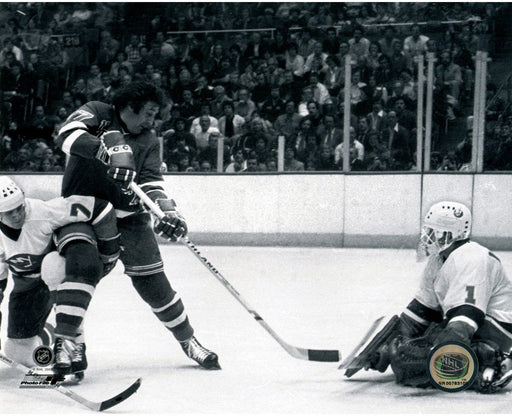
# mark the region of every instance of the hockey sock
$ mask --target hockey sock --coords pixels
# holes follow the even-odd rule
[[[65,254],[66,260],[66,277],[64,282],[59,285],[57,289],[56,308],[56,328],[55,332],[57,336],[72,339],[74,339],[78,333],[98,281],[101,275],[101,266],[96,248],[89,243],[81,242],[73,244],[66,248]]]
[[[153,312],[166,328],[170,330],[178,341],[185,341],[193,336],[193,329],[191,326],[182,301],[179,295],[172,289],[167,278],[163,272],[159,272],[148,276],[131,276],[133,285],[142,298],[151,308]]]

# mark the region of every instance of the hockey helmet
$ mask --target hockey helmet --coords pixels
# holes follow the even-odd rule
[[[24,195],[22,190],[18,186],[10,177],[6,176],[0,176],[0,212],[7,212],[12,210],[18,207],[24,203]]]
[[[442,201],[433,205],[428,211],[424,219],[421,235],[420,242],[428,255],[437,253],[445,250],[449,247],[456,241],[467,239],[470,235],[472,223],[472,216],[468,207],[461,203],[450,201]]]

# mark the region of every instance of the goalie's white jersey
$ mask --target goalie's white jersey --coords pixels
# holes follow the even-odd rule
[[[79,196],[74,195],[66,198],[60,197],[47,201],[25,198],[26,218],[20,233],[17,239],[10,238],[0,231],[1,244],[0,249],[0,280],[7,278],[7,272],[9,268],[14,272],[29,278],[39,278],[42,259],[52,248],[52,239],[54,230],[69,223],[89,221],[93,217],[95,209],[95,197]]]
[[[490,316],[501,322],[512,323],[512,283],[507,276],[499,259],[486,248],[475,242],[468,242],[455,249],[444,262],[440,255],[431,256],[425,268],[419,290],[414,298],[429,308],[442,311],[444,315],[449,311],[460,306],[469,305],[477,308],[485,314]]]

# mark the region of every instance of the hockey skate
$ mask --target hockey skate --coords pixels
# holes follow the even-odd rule
[[[83,380],[84,376],[84,372],[87,367],[87,361],[85,353],[86,348],[84,343],[75,343],[74,341],[62,338],[56,338],[54,349],[54,353],[55,355],[53,369],[56,374],[62,377],[64,384],[76,384]]]
[[[204,368],[209,369],[221,369],[221,368],[218,362],[218,356],[213,352],[205,348],[199,343],[195,337],[193,337],[186,341],[181,341],[180,344],[183,350],[188,357],[195,361]]]

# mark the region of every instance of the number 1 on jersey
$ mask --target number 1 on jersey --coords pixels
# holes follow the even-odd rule
[[[474,296],[475,287],[470,285],[468,285],[467,287],[466,285],[467,296],[465,300],[465,302],[472,304],[476,304],[476,300]]]

